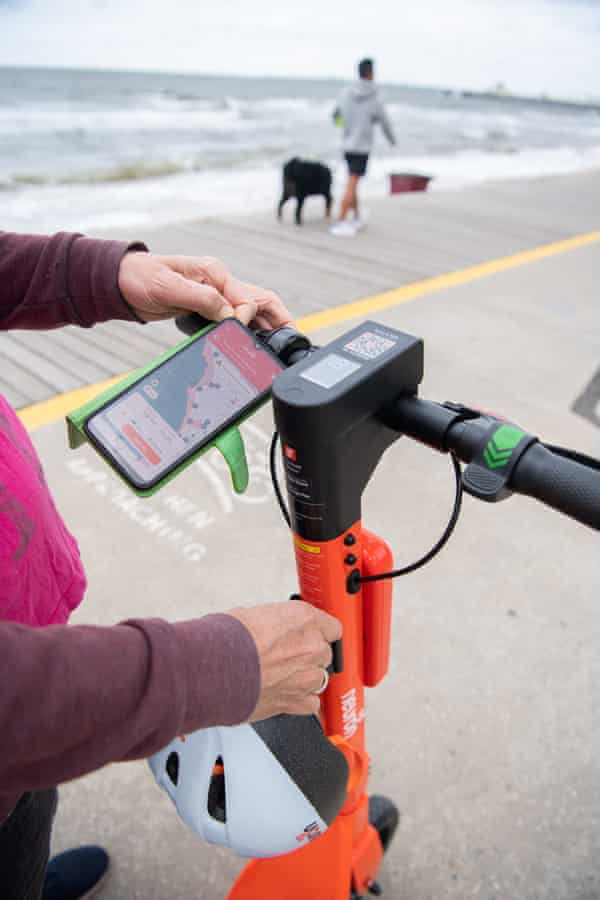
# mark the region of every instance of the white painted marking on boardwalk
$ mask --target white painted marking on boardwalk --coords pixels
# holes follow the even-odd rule
[[[253,505],[271,502],[272,495],[266,450],[270,437],[254,424],[243,428],[251,482],[243,495],[234,494],[228,466],[220,453],[214,453],[197,461],[194,466],[198,471],[198,494],[206,493],[206,486],[210,487],[210,496],[217,507],[216,513],[210,510],[210,502],[199,504],[174,490],[173,483],[151,498],[140,498],[115,478],[114,474],[99,461],[81,455],[67,460],[67,469],[88,487],[107,500],[143,532],[151,535],[162,544],[171,548],[180,559],[187,563],[198,564],[206,559],[208,548],[198,537],[207,527],[217,525],[219,517],[232,515],[236,502]]]
[[[195,467],[201,472],[203,478],[213,489],[223,512],[228,514],[232,512],[233,508],[233,502],[231,494],[231,486],[223,484],[219,474],[215,470],[209,460],[202,458],[195,463]],[[227,468],[227,477],[230,471]],[[218,457],[221,461],[223,457]]]

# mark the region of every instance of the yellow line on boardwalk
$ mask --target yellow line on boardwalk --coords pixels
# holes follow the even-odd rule
[[[512,269],[581,247],[600,242],[600,231],[595,231],[472,266],[467,268],[418,281],[401,287],[300,318],[297,322],[298,328],[307,333],[359,317],[366,317],[375,312],[390,308],[442,290],[475,281],[500,272]],[[21,409],[18,414],[28,429],[33,430],[63,417],[70,411],[79,407],[125,376],[120,375],[96,384],[80,388]]]
[[[80,407],[123,378],[125,374],[121,374],[112,378],[68,392],[20,409],[18,414],[26,428],[30,431],[64,417],[71,411]]]
[[[479,264],[460,270],[425,279],[363,299],[303,317],[297,323],[302,330],[308,332],[343,322],[353,318],[369,316],[371,313],[393,307],[441,290],[474,281],[496,273],[511,269],[600,241],[600,231],[596,231]]]

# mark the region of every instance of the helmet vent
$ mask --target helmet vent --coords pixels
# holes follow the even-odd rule
[[[216,820],[220,822],[226,822],[226,795],[224,767],[222,757],[219,756],[215,761],[212,772],[208,793],[208,800],[207,807],[209,815]]]
[[[173,784],[176,786],[178,782],[179,766],[179,755],[175,752],[171,752],[167,758],[165,767],[168,776]]]

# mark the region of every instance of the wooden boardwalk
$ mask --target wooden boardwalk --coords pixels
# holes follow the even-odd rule
[[[396,583],[389,676],[366,700],[371,792],[391,797],[402,810],[402,825],[378,876],[386,898],[418,900],[597,900],[600,896],[600,726],[600,679],[597,534],[524,497],[487,505],[465,497],[462,517],[450,544],[431,565]],[[151,499],[135,499],[89,447],[67,453],[63,420],[35,429],[33,437],[60,509],[80,545],[90,589],[73,622],[106,626],[135,616],[178,621],[289,596],[297,584],[291,540],[273,498],[267,462],[273,415],[267,406],[243,427],[252,476],[247,495],[233,494],[221,454],[210,453]],[[155,251],[220,254],[238,273],[278,288],[295,313],[303,314],[598,228],[600,176],[589,176],[478,187],[460,192],[400,197],[372,203],[370,228],[354,240],[331,239],[320,219],[320,204],[308,204],[306,227],[278,226],[267,216],[227,221],[197,221],[141,234]],[[547,440],[600,456],[600,432],[590,421],[572,413],[572,404],[596,373],[600,357],[599,315],[600,247],[598,241],[527,264],[440,289],[419,301],[385,309],[384,323],[423,337],[425,348],[424,398],[458,400],[498,411]],[[184,827],[141,763],[107,767],[62,786],[52,852],[101,839],[115,860],[106,900],[218,900],[225,897],[243,862],[232,854],[201,841]],[[24,403],[40,387],[55,390],[137,364],[177,337],[172,324],[147,327],[116,323],[91,330],[3,336],[14,355],[0,352],[0,370],[10,376]],[[412,562],[436,541],[446,522],[455,491],[447,458],[404,438],[386,452],[364,495],[364,519],[390,543],[398,566]],[[316,339],[325,343],[355,324],[341,321],[318,331]]]
[[[303,228],[292,225],[290,208],[283,225],[266,215],[192,221],[159,228],[112,232],[103,236],[144,239],[155,253],[207,254],[221,257],[237,275],[278,290],[296,316],[304,315],[413,282],[599,228],[600,218],[600,174],[581,175],[490,183],[459,190],[395,196],[369,202],[370,226],[354,239],[331,238],[321,215],[320,197],[307,201]],[[111,322],[88,329],[69,327],[45,333],[21,331],[0,334],[0,390],[17,409],[76,388],[99,381],[141,365],[177,341],[179,336],[171,322],[140,326],[133,323]]]

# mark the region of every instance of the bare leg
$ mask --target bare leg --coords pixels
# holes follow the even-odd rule
[[[339,216],[339,221],[344,221],[351,208],[356,210],[358,202],[357,197],[357,187],[359,176],[350,174],[345,194],[342,200]]]

